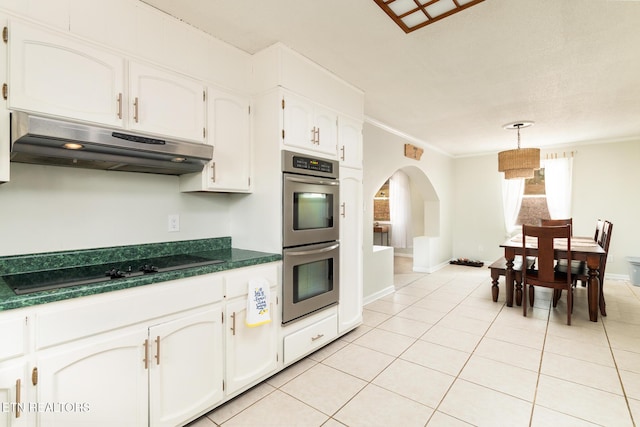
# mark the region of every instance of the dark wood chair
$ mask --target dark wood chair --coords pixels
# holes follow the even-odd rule
[[[501,257],[490,265],[489,267],[492,280],[492,298],[494,302],[497,302],[499,294],[499,276],[506,276],[507,262],[505,258]],[[515,256],[513,268],[515,277],[516,286],[520,286],[522,283],[522,278],[523,258],[520,256]],[[535,265],[535,258],[526,258],[526,269],[532,269]],[[516,304],[521,306],[521,301],[516,298]]]
[[[527,237],[532,237],[537,239],[537,270],[523,270],[523,315],[527,316],[527,298],[528,292],[527,287],[536,286],[546,287],[556,290],[567,290],[567,324],[571,325],[571,309],[573,305],[573,290],[571,274],[571,268],[565,273],[557,271],[555,267],[554,239],[567,239],[567,261],[570,265],[572,259],[571,244],[571,225],[553,226],[539,226],[541,227],[523,225],[523,249],[524,257],[536,255],[532,249],[527,247]]]
[[[557,226],[570,225],[573,229],[572,218],[567,218],[569,219],[542,219],[540,220],[541,224],[541,226]]]
[[[606,306],[603,291],[606,265],[609,246],[611,239],[613,224],[608,221],[603,221],[601,230],[600,231],[598,244],[602,247],[605,252],[599,272],[600,285],[599,290],[599,306],[602,315],[606,317]],[[585,263],[583,262],[577,271],[572,268],[572,273],[575,286],[579,280],[582,284],[585,287],[589,278],[588,273],[588,269]]]

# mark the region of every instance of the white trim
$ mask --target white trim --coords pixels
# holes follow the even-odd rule
[[[371,295],[367,296],[363,299],[363,303],[365,309],[366,305],[379,299],[383,297],[391,294],[395,292],[396,288],[392,285],[379,291]]]

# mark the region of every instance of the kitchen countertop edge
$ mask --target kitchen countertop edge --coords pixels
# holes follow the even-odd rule
[[[86,296],[93,295],[186,278],[220,272],[283,260],[281,254],[276,254],[233,248],[226,248],[221,251],[215,251],[218,258],[225,262],[195,267],[114,280],[101,283],[62,288],[21,295],[16,295],[13,290],[0,278],[0,312]]]

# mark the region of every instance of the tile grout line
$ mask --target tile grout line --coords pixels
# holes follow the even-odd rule
[[[606,324],[601,315],[601,320],[607,341],[609,345],[609,350],[610,350],[616,372],[625,400],[626,405],[630,415],[632,423],[635,427],[636,424],[630,404],[628,395],[624,386],[624,383],[620,374],[620,370],[617,363],[616,358],[614,353],[606,326]]]

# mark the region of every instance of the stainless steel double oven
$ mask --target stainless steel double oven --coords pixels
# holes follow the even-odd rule
[[[282,155],[283,186],[283,325],[338,303],[339,296],[339,197],[338,162],[283,150]]]

